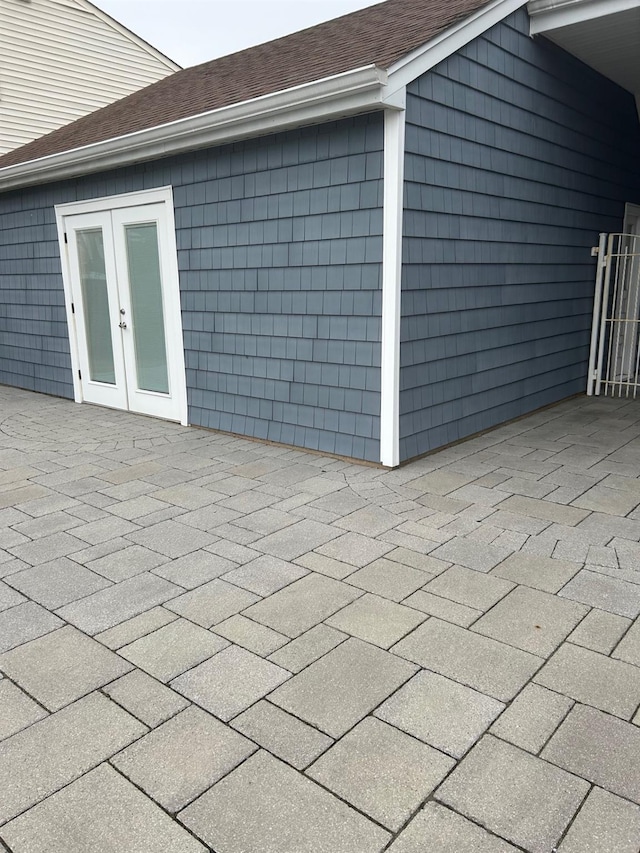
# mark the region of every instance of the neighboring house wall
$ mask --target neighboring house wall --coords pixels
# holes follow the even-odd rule
[[[300,130],[67,182],[0,195],[0,383],[73,398],[68,336],[54,210],[55,204],[173,184],[174,192],[190,423],[375,461],[379,460],[381,263],[382,245],[382,116],[378,114]]]
[[[400,432],[403,460],[585,390],[595,268],[589,249],[598,242],[598,232],[621,230],[625,201],[640,201],[640,131],[633,96],[544,40],[531,40],[526,12],[520,11],[408,86],[402,296]]]
[[[0,0],[0,155],[161,79],[180,67],[84,0]]]

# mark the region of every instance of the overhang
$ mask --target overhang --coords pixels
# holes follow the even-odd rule
[[[529,0],[528,9],[531,20],[531,36],[544,36],[594,69],[629,91],[640,101],[640,0]]]

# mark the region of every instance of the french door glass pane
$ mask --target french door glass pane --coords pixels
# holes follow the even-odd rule
[[[157,225],[153,222],[125,226],[127,256],[138,389],[164,393],[169,391],[162,295],[162,285],[159,259]]]
[[[111,333],[107,284],[105,264],[103,234],[100,228],[76,231],[76,235],[84,314],[90,376],[91,380],[115,385],[115,372]]]

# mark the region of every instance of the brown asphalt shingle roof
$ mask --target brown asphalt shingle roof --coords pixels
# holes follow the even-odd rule
[[[487,4],[490,0],[387,0],[378,4],[272,41],[177,72],[145,88],[8,153],[0,158],[0,168],[76,148],[153,127],[372,64],[384,69],[430,40],[444,30]]]

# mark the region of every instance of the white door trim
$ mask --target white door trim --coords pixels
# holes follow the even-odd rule
[[[72,279],[68,247],[65,238],[65,217],[74,215],[122,209],[129,207],[164,203],[167,227],[164,236],[165,244],[162,248],[171,280],[175,282],[176,286],[167,288],[167,307],[175,321],[172,333],[167,340],[167,358],[175,367],[175,375],[182,379],[175,391],[180,420],[183,425],[188,425],[187,393],[182,321],[181,317],[175,221],[172,186],[56,205],[55,210],[69,335],[75,402],[84,402],[82,385],[79,375],[81,365],[76,317],[73,311]]]
[[[138,191],[60,204],[55,206],[56,216],[63,216],[94,212],[161,202],[168,203],[173,211],[173,194],[171,185],[164,187]]]
[[[384,184],[383,207],[382,313],[381,320],[381,394],[380,431],[380,461],[384,466],[393,467],[399,466],[399,405],[400,359],[401,285],[402,261],[403,208],[405,143],[405,111],[387,110],[384,115]]]

